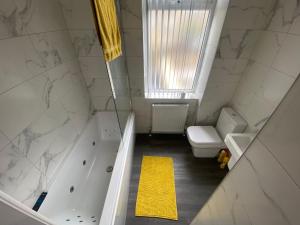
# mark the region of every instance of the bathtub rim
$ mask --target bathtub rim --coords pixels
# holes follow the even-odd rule
[[[120,196],[121,190],[121,182],[118,182],[116,188],[114,181],[121,181],[124,176],[125,168],[126,164],[126,160],[129,153],[129,147],[131,135],[135,135],[134,124],[135,126],[135,115],[132,111],[128,116],[126,124],[125,130],[118,149],[118,153],[117,157],[115,161],[113,173],[111,177],[103,209],[100,218],[99,225],[113,225],[115,221],[117,210],[117,206],[118,200]],[[121,174],[117,173],[119,170]],[[124,151],[124,149],[127,150],[128,151]]]
[[[118,187],[114,187],[113,180],[117,180],[117,181],[122,179],[124,175],[125,170],[126,160],[122,160],[125,153],[125,158],[127,158],[129,151],[124,152],[123,150],[129,146],[131,135],[135,135],[134,127],[135,121],[135,116],[133,112],[131,112],[128,117],[126,124],[124,135],[121,140],[118,150],[118,154],[116,159],[115,164],[120,161],[119,167],[114,167],[114,171],[119,171],[116,169],[120,168],[121,175],[113,171],[111,178],[108,189],[103,209],[100,218],[99,225],[110,225],[114,224],[116,216],[117,210],[117,201],[119,198],[121,190],[121,184],[122,183],[118,182]],[[34,211],[30,208],[12,197],[4,192],[0,190],[0,201],[21,213],[22,214],[31,218],[45,225],[57,225],[50,219],[40,213]]]

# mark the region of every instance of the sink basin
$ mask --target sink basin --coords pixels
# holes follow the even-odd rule
[[[255,136],[255,134],[249,133],[229,133],[231,134],[227,134],[225,138],[225,143],[232,155],[228,163],[228,167],[230,170],[242,155],[243,153],[254,138]]]

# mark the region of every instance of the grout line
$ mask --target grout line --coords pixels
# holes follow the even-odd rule
[[[78,59],[83,58],[101,58],[104,62],[104,58],[102,55],[96,56],[98,55],[95,56],[91,55],[93,56],[85,55],[87,56],[82,56],[78,55],[78,57],[77,55]]]
[[[255,63],[265,67],[269,70],[272,69],[275,71],[276,71],[288,77],[293,79],[294,80],[297,78],[285,72],[279,70],[273,67],[272,64],[270,65],[265,64],[261,62],[251,59],[249,60],[251,60],[255,62]],[[246,67],[248,67],[247,65]]]
[[[0,134],[5,137],[8,141],[8,143],[1,148],[0,151],[1,153],[11,142],[10,138],[1,130],[0,129]]]
[[[0,92],[0,96],[7,93],[8,92],[15,88],[16,88],[21,85],[25,83],[30,81],[39,76],[41,76],[53,69],[64,64],[69,62],[77,60],[76,59],[76,57],[66,60],[63,60],[61,64],[56,65],[50,68],[45,70],[45,71],[39,73],[25,80],[20,83],[16,84],[17,85],[12,86],[6,90],[2,92]]]
[[[64,31],[68,31],[67,27],[66,29],[62,29],[52,30],[41,32],[31,33],[19,35],[13,35],[6,38],[0,38],[0,41],[5,40],[17,38],[24,37],[29,37],[33,35],[37,35],[41,34],[50,33]]]
[[[285,172],[292,181],[298,188],[299,190],[300,188],[300,186],[294,179],[282,164],[274,154],[265,143],[261,140],[259,136],[256,137],[258,140],[266,149],[273,157],[277,162],[280,166]]]
[[[96,32],[96,29],[94,28],[69,28],[68,26],[67,30],[71,31],[69,32],[76,31],[91,31]]]

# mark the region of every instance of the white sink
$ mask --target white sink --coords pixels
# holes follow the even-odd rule
[[[255,134],[249,133],[229,133],[231,134],[227,134],[225,138],[225,143],[232,155],[228,163],[228,167],[230,170],[242,155],[243,153],[254,138],[255,136]]]

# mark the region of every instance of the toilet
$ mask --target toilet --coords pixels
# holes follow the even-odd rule
[[[187,128],[187,136],[190,143],[192,147],[192,151],[194,156],[200,158],[211,158],[216,156],[220,149],[227,147],[224,142],[225,136],[229,133],[242,133],[245,129],[247,125],[246,121],[237,113],[231,108],[226,107],[221,110],[220,115],[218,119],[216,128],[212,126],[191,126]]]

